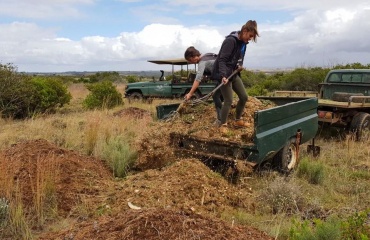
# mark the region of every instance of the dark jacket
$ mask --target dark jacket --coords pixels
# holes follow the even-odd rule
[[[227,36],[223,42],[214,64],[213,69],[212,79],[219,80],[217,81],[221,82],[222,78],[230,76],[232,72],[236,69],[238,64],[242,66],[243,61],[245,53],[246,45],[243,41],[239,40],[238,37],[239,31],[234,31]]]

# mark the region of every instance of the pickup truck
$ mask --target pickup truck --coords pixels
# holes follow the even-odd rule
[[[311,140],[313,145],[307,145],[307,150],[315,155],[319,154],[320,148],[314,145],[314,138],[318,129],[318,117],[317,112],[318,102],[317,98],[285,98],[283,102],[280,101],[276,102],[277,106],[263,110],[254,111],[254,125],[248,141],[230,141],[212,137],[204,138],[200,136],[192,136],[192,134],[174,132],[170,133],[170,142],[180,156],[193,156],[203,160],[221,161],[235,167],[242,165],[246,165],[255,167],[260,165],[268,160],[272,160],[272,164],[281,172],[288,173],[292,171],[297,165],[299,161],[299,146]],[[157,118],[163,120],[180,105],[178,104],[157,105]],[[274,101],[275,98],[265,97],[257,97],[257,99],[270,100]]]
[[[148,61],[157,64],[167,64],[172,65],[172,78],[170,81],[166,81],[164,76],[164,72],[165,71],[161,70],[162,74],[159,80],[154,79],[148,82],[140,82],[127,84],[125,90],[125,97],[131,100],[139,100],[149,98],[183,98],[190,90],[194,81],[195,73],[189,71],[188,62],[182,58],[180,59],[156,60],[150,60]],[[204,76],[204,78],[196,91],[193,96],[194,98],[198,98],[203,96],[211,92],[216,86],[217,82],[209,80],[209,76]],[[186,72],[188,76],[178,76],[174,74],[174,66],[181,66],[181,73]],[[183,70],[183,66],[187,67],[186,71]]]
[[[319,86],[318,114],[319,122],[324,126],[322,127],[329,126],[343,127],[353,133],[355,140],[360,141],[369,138],[370,132],[370,69],[340,69],[338,70],[330,70],[325,79]]]
[[[314,97],[318,98],[318,110],[317,108],[319,125],[323,129],[328,129],[332,127],[337,127],[342,128],[353,135],[355,141],[361,141],[370,138],[370,69],[338,69],[329,71],[323,82],[319,84],[319,89],[317,92],[305,91],[276,91],[270,97],[282,103],[291,101],[295,99],[304,97],[309,98]]]

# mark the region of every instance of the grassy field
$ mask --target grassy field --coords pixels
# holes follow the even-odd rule
[[[306,153],[304,145],[301,150],[299,168],[288,176],[284,176],[274,171],[268,170],[263,170],[243,176],[235,187],[241,191],[249,192],[251,204],[246,208],[236,207],[227,211],[215,209],[211,215],[225,221],[254,227],[265,232],[275,239],[342,239],[346,236],[355,236],[357,232],[365,233],[361,239],[369,239],[368,221],[368,217],[360,214],[369,212],[370,202],[370,140],[363,142],[355,142],[349,136],[333,133],[329,136],[327,131],[320,131],[316,143],[321,149],[321,156],[314,158]],[[100,159],[106,158],[107,148],[114,143],[109,141],[113,139],[130,148],[124,151],[134,153],[142,144],[141,139],[151,128],[152,122],[156,120],[156,105],[180,100],[154,100],[151,104],[137,102],[132,104],[125,101],[123,106],[111,110],[93,111],[85,111],[82,107],[81,102],[88,93],[84,85],[71,85],[69,89],[73,97],[72,103],[53,115],[38,116],[32,119],[24,120],[0,119],[0,149],[4,150],[20,141],[29,140],[44,139],[58,147],[73,150],[83,155],[90,156]],[[28,217],[21,217],[22,212],[12,211],[13,223],[5,222],[9,220],[0,210],[0,236],[10,236],[5,227],[11,224],[19,226],[25,225],[28,230],[23,232],[20,236],[25,239],[37,238],[35,232],[41,233],[40,227],[35,231]],[[135,118],[124,114],[119,117],[111,116],[129,108],[139,108],[148,112],[149,117]],[[12,192],[11,186],[5,176],[0,178],[1,194]],[[15,201],[14,199],[6,200],[0,195],[0,207],[11,206],[8,201]],[[54,216],[50,222],[57,222],[61,223],[60,216]],[[122,181],[132,173],[122,171]],[[39,198],[39,204],[34,206],[35,209],[42,207],[43,198]],[[330,238],[322,238],[327,232],[331,233]],[[47,172],[40,175],[40,177],[48,178]],[[119,91],[123,93],[123,86],[118,86]],[[49,176],[53,171],[54,165],[50,167]],[[70,226],[74,220],[70,222],[62,226]],[[2,166],[7,162],[1,161]],[[119,140],[124,136],[124,141]]]

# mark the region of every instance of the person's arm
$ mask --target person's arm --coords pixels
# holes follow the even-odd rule
[[[199,86],[200,85],[200,81],[194,81],[191,89],[188,94],[185,95],[185,100],[189,100],[193,95],[196,90]]]
[[[198,70],[194,81],[191,89],[187,95],[186,93],[185,99],[188,100],[192,97],[194,93],[199,86],[201,81],[202,80],[205,69],[205,62],[207,61],[200,61],[198,64]]]

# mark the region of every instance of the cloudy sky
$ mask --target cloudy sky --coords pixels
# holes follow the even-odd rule
[[[366,0],[311,0],[307,1],[285,0],[156,0],[0,0],[0,64],[11,63],[18,67],[18,71],[35,72],[92,71],[121,71],[156,70],[163,67],[147,62],[147,60],[183,57],[186,47],[193,45],[203,53],[210,52],[218,52],[225,35],[234,30],[238,30],[249,19],[257,20],[260,37],[256,43],[249,43],[244,63],[247,69],[287,68],[320,66],[329,67],[334,65],[358,62],[365,64],[370,64],[370,2]]]

